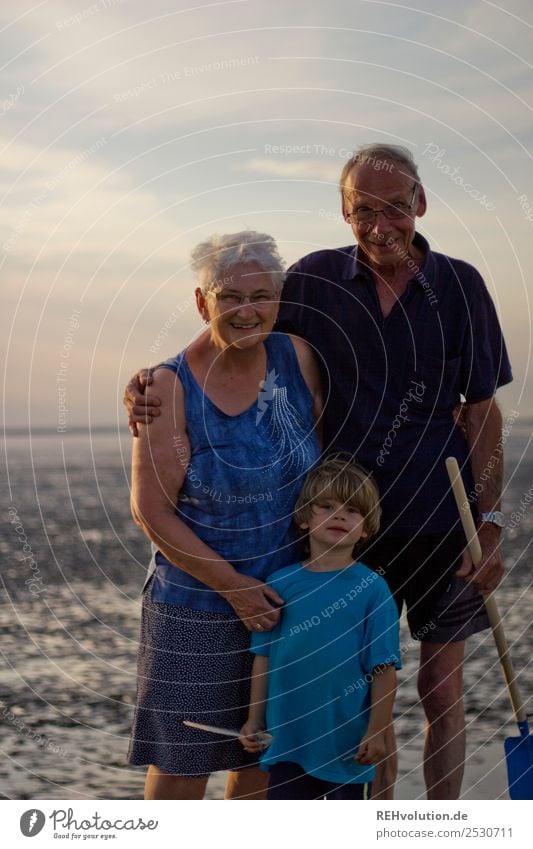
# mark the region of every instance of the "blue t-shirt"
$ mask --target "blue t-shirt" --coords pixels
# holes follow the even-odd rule
[[[373,474],[381,492],[382,530],[391,535],[447,533],[459,520],[445,465],[445,457],[456,456],[464,471],[467,493],[473,490],[467,443],[451,415],[463,395],[470,404],[492,397],[498,388],[510,382],[512,375],[504,341],[492,299],[480,274],[469,264],[431,250],[426,240],[416,233],[414,244],[426,255],[419,270],[413,265],[413,280],[385,319],[382,313],[373,278],[361,250],[354,245],[333,250],[321,250],[304,257],[289,269],[283,292],[277,328],[300,335],[314,347],[321,365],[327,401],[324,417],[324,448],[348,451]]]
[[[331,572],[311,572],[299,563],[274,572],[267,580],[285,600],[281,620],[271,632],[252,633],[251,652],[269,657],[267,727],[274,740],[261,758],[261,766],[268,769],[269,765],[284,761],[297,763],[309,774],[334,783],[365,783],[373,779],[374,767],[357,764],[350,756],[356,753],[369,721],[371,672],[379,664],[391,664],[400,669],[399,626],[397,608],[384,579],[361,563]]]

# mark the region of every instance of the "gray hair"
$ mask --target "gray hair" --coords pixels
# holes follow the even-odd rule
[[[413,177],[420,184],[420,178],[417,166],[411,152],[404,146],[375,143],[361,146],[356,150],[345,164],[341,173],[340,182],[340,191],[343,196],[349,174],[354,166],[363,163],[368,163],[377,170],[392,170],[391,163],[396,163]]]
[[[232,234],[214,235],[197,245],[191,253],[191,266],[197,275],[200,287],[204,293],[211,291],[223,284],[227,272],[239,263],[255,263],[264,271],[269,273],[276,293],[282,289],[285,276],[285,270],[275,240],[270,236],[250,229]]]

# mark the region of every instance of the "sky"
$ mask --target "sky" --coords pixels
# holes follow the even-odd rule
[[[4,4],[0,12],[1,79],[0,102],[0,190],[1,342],[4,361],[4,421],[8,426],[68,428],[125,422],[121,402],[125,381],[139,367],[155,363],[180,351],[202,328],[192,297],[195,284],[187,263],[191,248],[210,234],[251,228],[274,235],[287,264],[313,250],[350,244],[352,233],[339,216],[338,176],[347,157],[361,144],[374,141],[407,145],[418,162],[430,207],[417,226],[435,249],[473,263],[484,276],[503,325],[514,372],[514,383],[499,393],[504,410],[533,416],[530,301],[533,249],[532,109],[533,101],[533,6],[526,0],[463,2],[405,4],[378,0],[179,2],[112,0],[48,2]]]

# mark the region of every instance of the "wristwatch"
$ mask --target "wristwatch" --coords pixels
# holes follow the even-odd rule
[[[500,511],[490,511],[481,513],[480,519],[481,523],[490,523],[500,528],[504,528],[506,523],[504,513]]]

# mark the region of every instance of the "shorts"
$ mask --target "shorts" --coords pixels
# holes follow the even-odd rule
[[[461,564],[462,554],[466,544],[463,533],[454,531],[447,534],[422,534],[412,537],[404,537],[384,535],[370,541],[361,555],[361,561],[385,578],[394,597],[400,615],[405,601],[407,609],[407,618],[412,637],[416,640],[437,644],[461,641],[472,635],[489,627],[489,623],[482,595],[466,580],[454,574]]]
[[[308,774],[298,764],[290,762],[279,762],[269,767],[269,781],[266,800],[361,800],[369,798],[370,792],[370,785],[357,783],[336,784]]]

